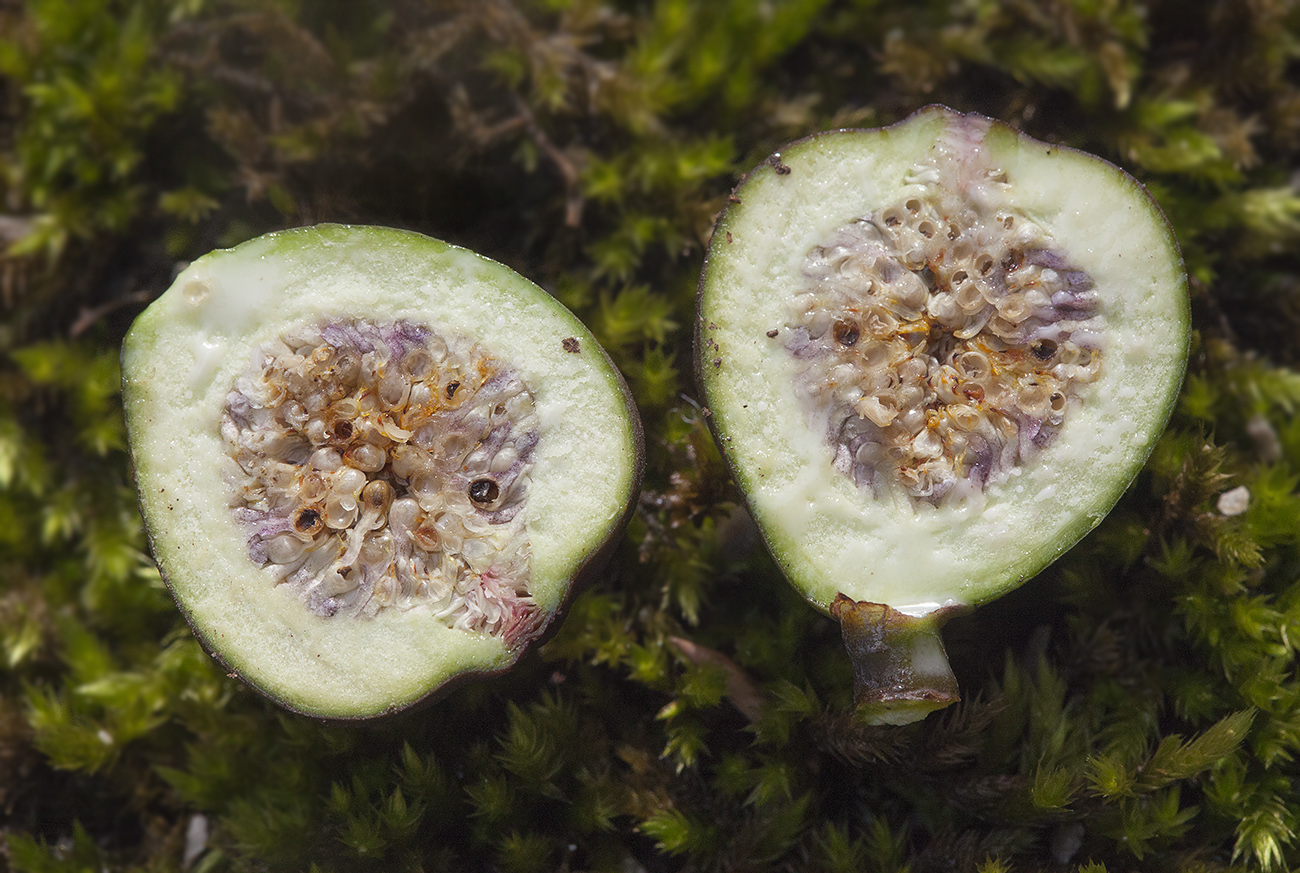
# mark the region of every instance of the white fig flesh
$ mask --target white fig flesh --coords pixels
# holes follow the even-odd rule
[[[124,396],[137,485],[156,560],[178,604],[202,642],[230,671],[292,710],[325,717],[360,718],[401,710],[471,676],[503,671],[549,630],[574,589],[599,563],[626,522],[643,467],[640,424],[623,381],[588,330],[554,298],[500,264],[419,234],[381,228],[321,226],[271,234],[194,261],[134,324],[123,349]]]
[[[696,361],[716,435],[772,554],[796,588],[819,609],[839,615],[851,604],[880,605],[922,627],[1001,595],[1040,571],[1100,521],[1136,475],[1165,424],[1181,383],[1189,340],[1189,305],[1181,257],[1167,222],[1146,189],[1120,169],[1096,157],[1039,142],[997,122],[934,106],[886,129],[826,132],[794,143],[745,176],[716,225],[700,286]],[[931,701],[873,702],[880,721],[909,721],[957,698],[945,693]]]

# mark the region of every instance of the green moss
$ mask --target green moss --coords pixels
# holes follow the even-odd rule
[[[0,862],[17,871],[191,870],[573,870],[1291,869],[1299,866],[1300,422],[1297,165],[1300,137],[1296,11],[1287,3],[1065,2],[998,2],[499,0],[471,4],[221,3],[198,0],[35,0],[0,11],[0,435]],[[1119,162],[1149,185],[1172,220],[1193,278],[1196,348],[1180,407],[1145,472],[1102,526],[1030,585],[948,626],[947,643],[967,701],[920,724],[893,730],[858,723],[837,628],[787,589],[740,510],[688,378],[694,287],[712,221],[738,174],[790,139],[831,125],[891,123],[931,100],[997,116],[1040,138],[1084,148]],[[123,446],[115,360],[127,324],[187,259],[277,227],[328,220],[407,226],[481,251],[540,281],[589,323],[628,377],[647,420],[648,486],[627,537],[603,578],[572,607],[559,636],[512,674],[381,725],[339,727],[282,714],[214,667],[179,619],[148,557]],[[1245,511],[1226,515],[1218,498],[1242,486]]]

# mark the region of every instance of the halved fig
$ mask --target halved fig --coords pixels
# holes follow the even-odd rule
[[[504,670],[548,631],[577,584],[596,569],[627,520],[643,467],[640,423],[623,380],[582,323],[545,292],[497,262],[415,233],[372,227],[322,226],[274,233],[194,261],[136,321],[123,348],[124,399],[137,484],[157,563],[180,608],[206,648],[240,678],[292,710],[325,717],[360,718],[401,710],[464,677]]]
[[[742,179],[716,226],[700,285],[696,360],[714,431],[770,549],[792,583],[815,605],[839,619],[855,666],[856,693],[866,719],[905,723],[958,699],[937,627],[946,617],[999,596],[1039,572],[1102,519],[1138,472],[1166,421],[1183,376],[1189,338],[1189,305],[1180,253],[1165,217],[1141,184],[1103,159],[1040,142],[987,118],[931,105],[889,129],[828,132],[793,143]]]

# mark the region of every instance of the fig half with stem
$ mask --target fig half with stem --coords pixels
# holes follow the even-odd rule
[[[198,259],[136,320],[123,347],[124,399],[137,486],[156,561],[177,602],[204,646],[232,672],[291,710],[324,717],[359,718],[397,711],[449,688],[466,677],[502,671],[549,631],[575,588],[598,569],[626,523],[642,472],[642,430],[624,382],[589,331],[553,297],[499,263],[416,233],[381,228],[328,225],[274,233]]]
[[[1039,572],[1100,521],[1135,477],[1167,420],[1181,383],[1189,341],[1189,303],[1181,257],[1168,223],[1147,190],[1121,169],[1097,157],[1035,140],[997,121],[931,105],[890,128],[827,132],[792,143],[743,178],[716,224],[700,284],[696,361],[714,432],[772,554],[795,587],[813,604],[839,619],[854,666],[856,694],[863,718],[905,724],[956,700],[959,694],[938,631],[945,618],[1003,594]]]

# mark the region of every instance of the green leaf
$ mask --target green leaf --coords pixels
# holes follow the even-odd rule
[[[1164,787],[1176,781],[1187,779],[1215,765],[1241,745],[1256,716],[1256,712],[1245,710],[1227,716],[1192,740],[1186,741],[1174,734],[1163,739],[1141,772],[1137,785],[1140,790],[1151,790]]]
[[[556,869],[552,852],[553,846],[551,840],[541,833],[524,833],[512,832],[503,838],[498,856],[498,862],[503,873],[541,873]]]
[[[655,840],[660,849],[674,855],[686,853],[701,853],[711,850],[717,845],[720,835],[716,825],[708,824],[675,808],[665,809],[642,821],[639,828],[642,833]]]
[[[1031,793],[1032,803],[1037,809],[1059,811],[1067,810],[1077,789],[1077,776],[1071,770],[1062,767],[1050,768],[1040,767],[1035,773]]]
[[[1255,861],[1263,871],[1288,869],[1286,849],[1294,843],[1299,824],[1293,799],[1260,791],[1259,798],[1251,802],[1236,829],[1237,838],[1234,845],[1232,857],[1234,862],[1239,858],[1245,858]]]

